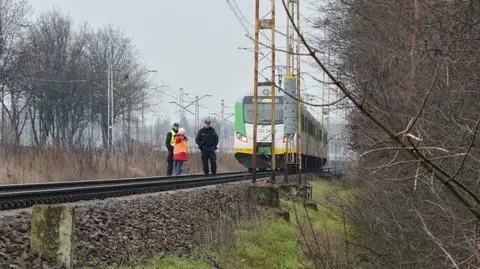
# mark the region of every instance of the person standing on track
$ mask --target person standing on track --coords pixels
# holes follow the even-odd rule
[[[173,166],[174,162],[173,155],[174,147],[175,137],[178,131],[179,125],[177,122],[172,125],[172,129],[168,132],[166,136],[165,145],[168,151],[167,162],[167,176],[171,176],[173,171]]]
[[[188,156],[188,140],[186,136],[185,135],[185,129],[180,127],[176,135],[174,145],[173,157],[175,165],[175,172],[176,176],[182,175],[181,174],[183,165],[186,160],[187,162]]]
[[[209,174],[209,163],[210,161],[211,174],[216,175],[217,170],[216,155],[215,151],[217,147],[219,140],[218,136],[214,129],[211,125],[211,121],[207,119],[204,123],[204,128],[200,129],[196,137],[196,142],[201,152],[201,157],[203,165],[204,174],[207,175]]]

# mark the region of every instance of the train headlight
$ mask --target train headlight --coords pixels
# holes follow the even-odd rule
[[[287,143],[288,142],[288,138],[289,137],[285,136],[283,138],[283,143]]]
[[[245,142],[247,142],[247,138],[248,137],[244,136],[238,132],[236,132],[236,136],[239,141],[247,143]]]

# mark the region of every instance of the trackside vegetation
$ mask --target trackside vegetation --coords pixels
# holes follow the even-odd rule
[[[290,222],[270,214],[266,210],[265,217],[258,221],[245,223],[233,233],[232,239],[229,243],[213,246],[204,246],[198,249],[189,257],[182,257],[170,256],[145,262],[137,266],[111,267],[111,268],[134,269],[154,269],[158,268],[195,269],[234,268],[238,269],[257,268],[273,269],[282,268],[314,268],[321,263],[325,265],[329,264],[341,268],[348,263],[345,253],[345,237],[351,232],[351,228],[346,225],[344,220],[341,203],[347,201],[350,193],[347,187],[340,183],[332,181],[315,180],[310,182],[313,188],[313,200],[317,202],[318,210],[308,208],[300,201],[282,199],[282,206],[290,212]]]

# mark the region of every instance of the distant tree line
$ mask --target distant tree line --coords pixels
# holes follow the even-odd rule
[[[146,105],[145,100],[150,93],[146,69],[140,62],[137,51],[129,38],[120,31],[111,26],[106,26],[99,29],[92,29],[86,24],[76,27],[70,17],[55,10],[46,12],[31,20],[31,10],[27,2],[22,0],[0,0],[0,93],[2,108],[2,116],[1,127],[2,143],[20,145],[23,136],[28,136],[31,144],[38,146],[51,145],[62,148],[73,148],[82,144],[89,139],[94,131],[101,130],[102,146],[107,147],[108,122],[107,117],[107,65],[112,64],[114,87],[114,117],[117,122],[126,122],[125,130],[129,140],[131,133],[130,124],[138,120]]]

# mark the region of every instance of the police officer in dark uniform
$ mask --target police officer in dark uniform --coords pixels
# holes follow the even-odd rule
[[[173,171],[173,165],[174,163],[173,154],[175,137],[177,133],[179,128],[179,124],[175,122],[172,126],[172,129],[168,132],[166,136],[165,145],[168,151],[167,162],[167,176],[171,176]]]
[[[204,128],[200,129],[196,137],[196,143],[201,151],[201,157],[203,165],[204,174],[207,175],[209,174],[209,163],[210,161],[211,174],[216,176],[217,166],[215,149],[216,151],[219,140],[218,136],[213,127],[211,127],[211,121],[207,119],[204,123]]]

